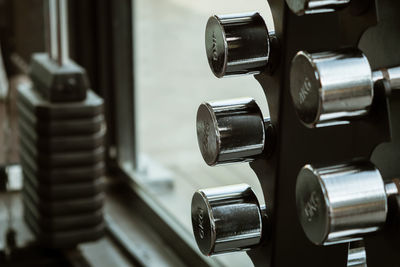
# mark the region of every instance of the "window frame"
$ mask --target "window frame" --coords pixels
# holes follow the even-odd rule
[[[134,0],[125,0],[101,1],[91,0],[89,1],[70,1],[70,20],[80,24],[78,28],[71,25],[71,53],[77,61],[87,69],[92,85],[105,100],[105,115],[107,123],[107,153],[106,158],[107,170],[110,177],[128,186],[132,194],[140,203],[146,220],[156,231],[185,264],[199,266],[224,266],[217,258],[207,258],[202,255],[195,244],[192,234],[186,231],[176,218],[163,209],[153,198],[137,169],[138,167],[137,134],[136,130],[137,120],[135,106],[135,94],[134,37]],[[109,227],[108,232],[117,240],[122,240],[121,232]],[[135,257],[133,251],[131,256]],[[91,27],[94,31],[90,32]]]

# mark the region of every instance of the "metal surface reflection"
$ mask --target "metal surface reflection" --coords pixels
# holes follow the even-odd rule
[[[386,68],[378,70],[373,72],[373,78],[374,82],[376,82],[380,80],[386,80],[389,84],[389,89],[392,90],[399,90],[400,88],[400,67],[395,67],[387,69]]]
[[[400,87],[400,67],[384,69],[372,72],[369,62],[365,55],[359,49],[346,49],[340,51],[315,53],[313,55],[303,51],[297,53],[292,62],[290,76],[290,86],[292,99],[297,113],[302,123],[310,128],[336,125],[349,123],[351,119],[364,116],[368,113],[374,97],[374,83],[380,80],[386,80],[389,84],[388,88],[392,90]]]
[[[264,20],[258,12],[251,13],[222,15],[217,15],[210,17],[206,26],[205,43],[207,56],[210,67],[216,77],[220,78],[225,76],[255,74],[259,73],[268,65],[270,50],[270,38],[267,27]]]
[[[191,214],[193,230],[196,241],[199,248],[203,254],[208,256],[223,253],[246,250],[260,242],[262,234],[262,217],[259,203],[252,189],[246,184],[233,185],[199,190],[193,195],[191,209]]]
[[[382,225],[386,220],[388,207],[385,186],[380,173],[371,163],[358,162],[353,164],[345,164],[319,168],[309,165],[304,166],[298,176],[296,187],[296,203],[299,218],[304,231],[309,240],[318,245],[327,245],[352,241],[360,239],[365,234],[379,230]]]
[[[348,254],[347,267],[367,267],[367,258],[366,251],[364,245],[365,244],[358,244],[359,242],[355,242],[356,244],[350,243],[349,245]]]
[[[198,144],[203,158],[208,165],[212,166],[226,163],[251,161],[257,155],[261,154],[264,150],[265,138],[265,133],[264,120],[260,109],[254,99],[250,98],[235,99],[215,102],[207,102],[200,105],[197,115],[197,130]]]
[[[359,50],[352,49],[350,50],[335,52],[326,52],[311,54],[301,51],[295,56],[292,62],[290,77],[291,95],[296,110],[299,117],[304,124],[309,127],[315,127],[325,122],[329,122],[350,117],[361,116],[367,114],[369,108],[372,103],[373,97],[373,84],[371,74],[371,68],[367,59]]]
[[[320,13],[332,12],[345,6],[349,3],[350,3],[350,0],[286,0],[286,2],[291,10],[296,14],[299,15],[309,14]]]

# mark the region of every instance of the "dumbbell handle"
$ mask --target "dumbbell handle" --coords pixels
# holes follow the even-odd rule
[[[390,196],[398,195],[400,192],[399,187],[400,189],[400,180],[398,179],[392,179],[392,180],[385,183],[385,190],[387,198],[392,197]]]
[[[46,0],[44,5],[45,11],[44,9],[45,18],[46,50],[50,58],[55,61],[61,66],[65,64],[69,60],[68,37],[68,23],[67,0]]]
[[[397,67],[389,68],[388,69],[384,68],[373,72],[373,79],[374,83],[375,83],[381,80],[385,80],[389,82],[390,91],[398,89],[400,89],[400,66]]]

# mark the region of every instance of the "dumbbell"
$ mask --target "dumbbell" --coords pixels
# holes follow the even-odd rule
[[[268,66],[270,59],[272,40],[264,20],[260,14],[256,12],[248,13],[224,15],[215,15],[209,18],[206,28],[205,37],[205,44],[208,62],[213,73],[218,78],[235,75],[257,74],[263,71]]]
[[[399,191],[399,181],[396,179],[385,183],[379,170],[370,162],[356,162],[354,163],[342,164],[331,166],[324,166],[320,167],[311,165],[304,166],[298,174],[296,186],[296,199],[297,211],[300,222],[305,234],[310,241],[317,245],[329,245],[359,240],[366,234],[380,230],[386,221],[388,210],[388,196],[397,195]]]
[[[251,187],[246,184],[233,185],[199,190],[193,195],[191,206],[191,216],[194,236],[200,250],[204,255],[209,256],[218,254],[248,250],[260,243],[263,233],[263,213],[256,196]]]
[[[224,101],[206,102],[200,105],[198,109],[196,127],[197,125],[197,137],[200,150],[204,160],[210,166],[236,162],[250,162],[265,151],[270,151],[273,144],[273,128],[268,118],[264,119],[261,111],[255,100],[251,98],[239,98]]]
[[[298,52],[293,59],[291,64],[290,79],[290,90],[295,109],[302,123],[311,128],[350,123],[351,119],[367,115],[374,98],[374,84],[381,80],[387,82],[389,90],[400,89],[400,67],[396,67],[387,69],[381,69],[373,72],[366,56],[359,49],[343,49],[338,51],[315,53],[311,54],[307,52],[303,51]]]
[[[350,0],[286,0],[286,2],[288,6],[295,14],[300,15],[305,15],[310,14],[321,13],[332,12],[337,10],[346,6],[350,3]]]

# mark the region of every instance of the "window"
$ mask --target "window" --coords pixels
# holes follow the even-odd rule
[[[191,242],[195,244],[191,226],[190,209],[192,195],[196,189],[240,183],[248,183],[255,190],[260,202],[264,202],[260,185],[256,176],[247,164],[243,164],[215,167],[210,167],[205,164],[197,147],[196,128],[196,114],[198,106],[204,101],[226,99],[240,97],[254,97],[261,108],[265,117],[269,115],[264,93],[258,83],[252,76],[218,79],[214,77],[208,66],[204,45],[204,34],[207,18],[214,14],[238,13],[249,11],[266,11],[268,7],[265,0],[242,1],[238,0],[232,1],[212,0],[198,1],[176,0],[136,0],[133,7],[134,17],[135,77],[135,115],[137,163],[136,168],[126,168],[131,171],[136,182],[143,187],[161,208],[178,223],[184,235],[188,236]],[[211,258],[228,266],[252,266],[251,262],[245,253],[227,255]],[[126,149],[133,146],[120,143],[120,149]],[[126,121],[119,125],[126,128],[130,122]],[[125,166],[136,166],[131,164],[125,160]],[[272,19],[267,16],[267,21]]]

